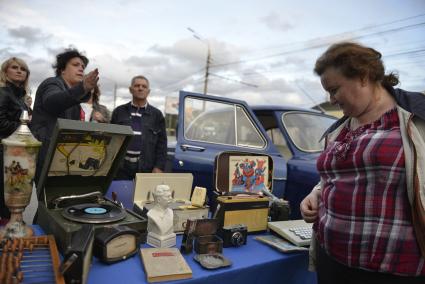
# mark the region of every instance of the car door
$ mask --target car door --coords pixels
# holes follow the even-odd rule
[[[190,172],[194,174],[194,186],[206,187],[211,199],[214,184],[213,179],[215,157],[220,153],[226,151],[248,152],[272,155],[274,165],[280,164],[279,169],[274,171],[274,177],[282,182],[278,186],[282,194],[284,190],[283,180],[286,175],[286,166],[284,160],[279,156],[278,152],[267,136],[264,130],[246,103],[242,101],[181,91],[179,101],[179,122],[177,134],[177,140],[173,162],[173,172]]]
[[[320,140],[323,134],[337,119],[334,117],[316,112],[293,110],[295,111],[282,111],[276,112],[277,120],[288,147],[292,153],[292,158],[288,159],[287,164],[287,181],[286,186],[285,199],[289,200],[291,204],[299,204],[319,181],[319,175],[316,168],[316,161],[318,157],[323,150],[324,146],[324,139]],[[291,219],[300,219],[301,215],[298,207],[294,207],[291,213]]]

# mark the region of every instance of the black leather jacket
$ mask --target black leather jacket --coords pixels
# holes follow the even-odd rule
[[[77,120],[80,120],[80,103],[88,100],[90,96],[90,92],[86,94],[83,87],[83,82],[74,87],[70,88],[66,85],[65,81],[60,77],[52,77],[45,80],[41,83],[37,90],[35,98],[31,128],[33,133],[36,138],[43,142],[50,139],[51,134],[58,118]]]
[[[160,110],[148,104],[142,115],[142,137],[141,158],[139,161],[139,172],[151,172],[153,168],[158,168],[164,171],[167,157],[167,138],[165,126],[165,120]],[[131,126],[131,102],[117,107],[112,114],[111,123],[114,124],[126,125]]]
[[[80,84],[79,84],[71,88],[68,87],[61,76],[49,78],[43,81],[38,88],[36,93],[31,123],[30,128],[33,134],[42,144],[38,156],[35,180],[37,182],[46,156],[50,140],[53,130],[56,124],[57,118],[61,118],[75,120],[80,120],[80,103],[87,101],[90,97],[90,93],[85,93],[82,81]]]
[[[17,128],[20,124],[20,116],[23,110],[29,110],[24,101],[25,95],[26,93],[24,88],[18,87],[13,84],[8,82],[5,87],[0,87],[0,139],[6,138],[12,134]]]

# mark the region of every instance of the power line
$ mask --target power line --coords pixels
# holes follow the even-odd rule
[[[310,99],[311,103],[312,101],[315,106],[318,106],[321,111],[325,112],[325,110],[321,107],[320,107],[319,103],[316,102],[313,98],[305,89],[301,87],[298,81],[295,81],[295,84],[298,88],[306,97]]]
[[[387,54],[389,55],[384,55],[385,59],[392,60],[396,57],[407,55],[418,55],[418,56],[424,53],[425,51],[425,47],[420,49],[405,51],[396,51],[395,53]],[[245,77],[252,77],[261,76],[265,74],[272,74],[281,72],[280,70],[287,68],[289,68],[286,66],[281,66],[280,68],[278,67],[273,68],[273,70],[262,71],[260,72],[255,72],[243,73],[244,78]],[[417,60],[416,59],[415,62],[411,62],[416,64]],[[311,72],[310,68],[308,71]]]
[[[323,43],[316,44],[306,47],[286,51],[255,58],[230,62],[227,63],[215,64],[210,65],[211,68],[215,67],[219,67],[237,64],[268,59],[281,56],[305,51],[327,46],[329,45],[329,42],[326,42],[326,37]],[[350,38],[350,40],[354,40],[383,34],[391,32],[394,32],[402,30],[416,28],[425,25],[425,21],[420,23],[412,24],[400,27],[390,29],[382,31],[374,32],[369,34],[356,36]],[[316,41],[316,39],[310,40],[305,42],[306,45],[310,42]]]
[[[205,68],[202,68],[193,73],[184,77],[184,78],[174,82],[166,84],[165,86],[161,86],[160,88],[162,89],[166,89],[173,86],[183,82],[188,79],[198,74],[202,71],[203,72]]]
[[[187,28],[192,34],[195,38],[207,44],[207,54],[205,71],[204,90],[204,95],[207,95],[208,85],[209,69],[212,61],[211,56],[211,49],[209,41],[202,36],[190,27],[187,27]]]
[[[412,54],[421,53],[425,52],[425,48],[420,49],[416,50],[404,51],[400,52],[387,55],[384,56],[385,58],[398,56],[403,55],[407,55]]]
[[[191,83],[196,86],[200,83],[198,82],[203,82],[204,78],[199,78],[195,80]],[[172,93],[177,92],[181,90],[181,88],[177,87],[179,88],[174,89],[171,91],[169,92]]]
[[[210,73],[210,75],[226,80],[234,82],[245,85],[256,88],[258,88],[258,85],[253,84],[245,82],[238,80],[233,79],[219,75],[218,74]]]
[[[279,49],[297,45],[302,44],[300,45],[310,42],[321,40],[331,39],[335,37],[342,37],[346,35],[350,35],[350,34],[364,31],[371,30],[385,26],[418,18],[425,16],[425,12],[417,15],[399,19],[385,23],[366,26],[361,28],[349,31],[326,36],[322,37],[319,37],[305,41],[294,42],[289,44],[285,44],[277,46],[264,48],[250,51],[244,53],[256,53],[272,49]],[[230,52],[215,52],[215,55],[220,55],[225,54]]]
[[[317,38],[302,42],[297,43],[299,44],[310,44],[310,46],[289,50],[256,58],[249,59],[217,64],[210,64],[210,67],[218,67],[254,61],[258,61],[271,58],[315,49],[329,45],[327,41],[333,38],[334,41],[336,37],[350,36],[353,33],[361,31],[369,31],[384,26],[405,21],[424,16],[425,14],[418,15],[385,23],[379,25],[363,27],[363,28],[321,38]],[[377,31],[366,34],[350,37],[351,40],[365,38],[384,34],[394,32],[417,28],[425,25],[425,21],[420,23],[410,24],[379,31]],[[383,56],[386,58],[390,57],[392,59],[395,57],[406,55],[420,55],[425,49],[416,49],[418,50],[401,51]],[[189,75],[178,81],[162,86],[162,88],[168,88],[185,81],[186,80],[202,71],[206,71],[204,67],[193,74]],[[243,84],[245,85],[259,87],[256,85],[248,83],[225,77],[217,74],[210,73],[208,74],[223,79]],[[261,75],[265,73],[276,73],[272,71],[265,71],[254,74],[244,74],[247,75]],[[212,63],[213,59],[211,55],[208,62]],[[294,46],[296,43],[286,46]],[[213,54],[217,56],[217,53]]]

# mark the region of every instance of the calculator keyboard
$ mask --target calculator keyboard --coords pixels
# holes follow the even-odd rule
[[[311,239],[312,235],[312,228],[309,226],[300,226],[296,227],[288,228],[289,231],[294,233],[297,236],[304,240],[308,240]]]
[[[268,222],[268,226],[270,230],[278,234],[282,237],[289,241],[298,246],[308,246],[312,237],[312,233],[313,231],[311,223],[307,223],[303,220],[291,220],[287,221],[280,221]]]

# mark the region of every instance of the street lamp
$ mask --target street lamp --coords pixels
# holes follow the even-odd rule
[[[204,95],[206,95],[207,94],[208,86],[209,68],[210,66],[210,60],[211,56],[210,45],[209,41],[204,38],[197,33],[196,31],[189,27],[187,29],[191,32],[193,37],[207,44],[207,52],[206,69],[204,85]]]

